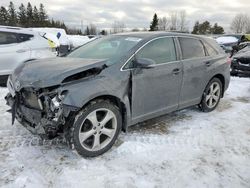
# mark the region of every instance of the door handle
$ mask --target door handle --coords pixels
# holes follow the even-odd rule
[[[18,53],[23,53],[29,50],[24,49],[21,49],[16,51]]]
[[[179,73],[182,71],[178,68],[175,69],[171,72],[175,75],[179,74]]]
[[[211,66],[211,62],[207,61],[209,62],[205,62],[205,64],[207,67]]]

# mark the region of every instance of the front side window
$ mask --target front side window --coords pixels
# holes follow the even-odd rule
[[[205,54],[204,47],[200,40],[192,38],[188,38],[180,37],[179,40],[182,52],[182,59],[190,59],[194,58],[205,57]]]
[[[1,32],[0,33],[0,45],[4,45],[9,44],[17,43],[17,38],[15,33]]]
[[[136,54],[136,58],[138,59],[139,58],[149,59],[153,61],[157,64],[165,63],[177,60],[176,55],[175,47],[174,42],[172,37],[167,37],[165,38],[160,38],[152,41],[145,46]]]

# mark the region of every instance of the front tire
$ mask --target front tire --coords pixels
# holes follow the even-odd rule
[[[75,121],[70,131],[70,136],[71,144],[81,156],[86,157],[95,157],[104,153],[110,149],[116,141],[121,129],[122,125],[122,120],[119,108],[110,102],[105,100],[97,100],[93,101],[82,110],[78,114],[75,119]]]
[[[208,84],[203,94],[202,99],[200,105],[201,110],[204,112],[210,112],[214,110],[218,105],[220,101],[222,94],[222,85],[221,81],[217,78],[213,78]]]

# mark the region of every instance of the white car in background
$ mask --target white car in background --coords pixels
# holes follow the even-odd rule
[[[0,26],[0,84],[5,86],[8,77],[17,66],[21,64],[31,60],[44,58],[55,57],[57,54],[56,50],[56,46],[53,41],[47,38],[45,33],[40,33],[29,29],[14,27]]]

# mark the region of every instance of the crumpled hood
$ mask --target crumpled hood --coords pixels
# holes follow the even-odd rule
[[[85,59],[78,58],[56,57],[57,58],[42,59],[40,60],[30,61],[23,64],[16,69],[12,75],[12,81],[15,83],[18,79],[18,85],[20,85],[18,89],[19,90],[24,87],[29,87],[29,86],[37,88],[41,88],[48,87],[61,84],[62,81],[69,76],[73,75],[92,68],[101,68],[105,64],[105,60]]]

